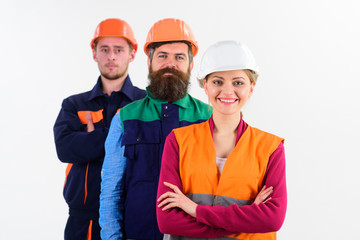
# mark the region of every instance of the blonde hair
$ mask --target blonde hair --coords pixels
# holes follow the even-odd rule
[[[245,72],[248,77],[250,81],[250,83],[254,83],[254,85],[256,85],[257,79],[255,76],[256,73],[252,70],[246,69],[242,70]]]
[[[250,81],[250,83],[254,83],[254,85],[256,85],[257,79],[256,74],[253,70],[245,69],[240,69],[243,70],[248,77]],[[207,81],[209,76],[213,73],[208,73],[210,74],[206,75],[204,79],[198,79],[200,86],[201,87],[203,88],[204,87],[203,84],[203,80]]]

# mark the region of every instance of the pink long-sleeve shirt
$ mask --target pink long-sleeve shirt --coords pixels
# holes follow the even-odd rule
[[[264,185],[269,186],[273,186],[274,190],[271,195],[271,199],[265,203],[246,205],[241,207],[235,204],[226,207],[222,206],[198,205],[196,209],[196,218],[192,217],[179,208],[163,211],[157,206],[157,218],[160,231],[166,234],[194,237],[213,238],[238,233],[262,233],[278,231],[282,225],[285,217],[287,202],[285,166],[285,155],[282,141],[269,159],[264,179]],[[167,138],[164,147],[160,177],[158,191],[158,197],[164,193],[171,190],[162,183],[166,181],[177,186],[182,190],[182,185],[179,173],[179,149],[174,132],[171,132]],[[248,125],[241,119],[238,129],[236,143],[240,139]],[[209,121],[211,134],[213,132],[213,121],[211,117]]]

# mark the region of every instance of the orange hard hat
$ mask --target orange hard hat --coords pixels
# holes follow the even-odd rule
[[[148,55],[149,49],[148,50],[149,44],[157,42],[180,41],[186,41],[190,43],[192,47],[193,56],[197,55],[198,49],[198,45],[193,33],[191,29],[184,21],[177,19],[172,18],[168,18],[159,21],[154,24],[151,28],[147,36],[146,42],[144,46],[144,50],[146,55]]]
[[[96,40],[101,37],[107,37],[112,36],[125,38],[127,40],[131,43],[136,53],[137,49],[137,43],[132,30],[129,24],[123,20],[119,19],[111,18],[113,19],[107,19],[99,23],[95,31],[93,39],[91,41],[91,48],[94,49]]]

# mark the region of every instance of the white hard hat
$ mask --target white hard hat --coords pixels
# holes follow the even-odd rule
[[[229,41],[221,41],[216,43],[208,48],[205,52],[202,58],[200,66],[200,70],[198,74],[197,78],[201,87],[203,87],[203,81],[207,75],[214,72],[236,70],[242,70],[246,69],[251,70],[256,81],[259,73],[258,67],[252,54],[250,50],[246,45],[233,41],[227,40]]]

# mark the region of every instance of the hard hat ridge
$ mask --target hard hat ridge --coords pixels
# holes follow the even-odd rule
[[[128,41],[130,42],[133,47],[134,50],[137,51],[137,42],[134,36],[133,30],[127,22],[123,20],[115,18],[109,18],[99,23],[95,31],[93,39],[92,39],[90,44],[92,49],[94,49],[96,40],[99,38],[104,37],[109,37],[111,36],[116,37],[120,37],[124,38]]]
[[[202,58],[200,65],[200,70],[197,77],[201,87],[206,76],[214,72],[236,70],[244,70],[246,69],[251,71],[256,81],[259,73],[259,69],[256,63],[253,55],[249,48],[245,45],[234,41],[229,40],[218,42],[209,47],[205,52]]]
[[[198,45],[194,35],[190,27],[183,21],[179,19],[171,18],[167,18],[158,21],[153,25],[149,31],[144,48],[146,55],[148,55],[149,49],[149,45],[153,43],[162,42],[166,42],[183,41],[187,42],[191,44],[193,56],[197,55],[198,49]]]

